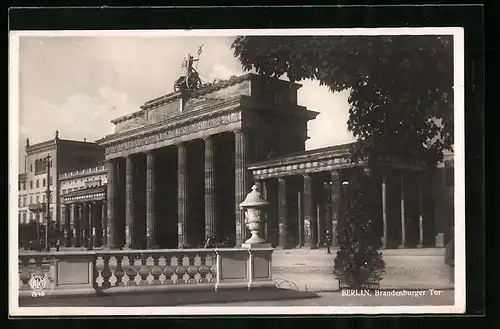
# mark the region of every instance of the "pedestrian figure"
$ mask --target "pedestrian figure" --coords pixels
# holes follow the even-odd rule
[[[333,238],[331,230],[327,230],[325,236],[325,245],[327,248],[327,254],[331,254],[331,252],[330,248],[332,244],[332,238]]]
[[[208,237],[205,242],[205,246],[203,247],[208,248],[214,248],[216,247],[215,242],[215,237],[212,235]]]
[[[56,251],[59,251],[60,250],[61,242],[59,238],[56,242]]]

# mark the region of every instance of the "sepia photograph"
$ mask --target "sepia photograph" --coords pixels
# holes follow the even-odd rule
[[[372,314],[465,313],[464,41],[462,28],[383,28],[375,29],[166,30],[92,31],[9,31],[9,311],[11,316],[180,315],[225,314]]]

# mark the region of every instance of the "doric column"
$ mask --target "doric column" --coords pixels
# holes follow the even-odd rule
[[[133,248],[135,240],[134,237],[135,233],[134,216],[134,192],[133,194],[134,186],[134,163],[133,159],[131,155],[126,157],[126,185],[125,189],[126,193],[126,212],[125,217],[126,221],[125,234],[125,248]]]
[[[304,231],[303,233],[304,228],[303,201],[303,193],[298,191],[297,196],[297,201],[298,231],[298,241],[297,248],[300,248],[304,246]]]
[[[188,198],[187,187],[188,189],[187,180],[187,149],[185,144],[179,144],[178,147],[178,248],[182,248],[186,245],[187,239],[187,214]]]
[[[400,179],[400,188],[401,194],[400,198],[401,206],[401,243],[399,247],[401,248],[405,248],[406,244],[406,232],[405,211],[405,185],[404,172],[401,172]]]
[[[85,202],[81,205],[82,222],[83,230],[83,246],[88,248],[86,249],[91,249],[91,244],[90,240],[91,235],[90,228],[91,228],[90,221],[89,208],[89,204]]]
[[[418,189],[418,211],[419,217],[418,215],[419,229],[419,241],[417,247],[419,248],[423,248],[424,242],[423,233],[423,185],[421,179],[422,174],[420,173],[419,172]]]
[[[99,201],[94,201],[91,205],[91,214],[92,232],[93,246],[96,247],[101,247],[102,245],[102,216],[101,218],[102,212],[102,203]]]
[[[101,238],[101,245],[104,246],[102,247],[107,246],[107,221],[108,223],[107,216],[107,202],[103,201],[101,203],[101,231],[102,229]]]
[[[262,196],[264,200],[269,201],[268,198],[269,191],[268,190],[268,185],[264,180],[260,180],[258,183],[258,187],[261,192],[262,190]],[[260,233],[261,237],[262,237],[267,241],[265,242],[269,242],[268,237],[269,234],[268,229],[268,218],[266,218],[266,219]],[[269,206],[266,210],[266,217],[268,217],[269,211]]]
[[[72,234],[71,225],[71,211],[70,204],[66,204],[64,207],[64,234],[65,238],[64,245],[67,247],[71,246],[71,238]]]
[[[336,233],[336,229],[338,221],[340,217],[339,211],[340,213],[341,191],[341,184],[340,171],[333,171],[330,173],[331,189],[331,206],[332,236],[332,247],[337,245]]]
[[[106,239],[106,248],[114,249],[118,247],[116,224],[117,220],[117,213],[116,209],[117,205],[118,190],[117,171],[117,165],[114,160],[110,160],[106,162],[107,176],[107,191],[106,195],[107,199],[107,206]]]
[[[381,184],[382,192],[382,210],[383,230],[382,247],[383,249],[387,248],[388,235],[387,230],[387,174],[384,172],[382,175],[382,186]]]
[[[72,233],[73,239],[73,243],[74,247],[80,247],[81,245],[81,232],[80,234],[81,228],[81,221],[79,209],[79,205],[75,203],[71,205],[71,209],[73,220],[74,227],[73,228],[73,235]]]
[[[146,158],[146,211],[147,245],[147,249],[153,249],[157,248],[156,234],[155,203],[155,192],[156,192],[154,156],[152,152],[148,152]]]
[[[95,209],[94,202],[88,202],[87,204],[88,218],[88,244],[87,249],[91,250],[94,248],[95,236],[95,223],[94,225],[95,219]]]
[[[305,174],[303,177],[304,188],[303,197],[304,219],[304,242],[306,246],[308,246],[312,249],[316,248],[316,245],[314,243],[312,228],[312,224],[314,216],[313,194],[312,185],[312,178],[310,174]]]
[[[283,248],[288,248],[288,230],[287,205],[287,201],[286,182],[285,178],[281,177],[278,180],[278,202],[279,206],[278,210],[279,224],[279,246]]]
[[[321,205],[317,205],[316,208],[316,235],[317,233],[316,246],[318,248],[320,248],[322,243],[322,236],[323,228],[324,214],[323,209]]]
[[[239,130],[234,132],[235,138],[235,200],[236,234],[236,246],[240,246],[245,241],[247,229],[244,220],[244,211],[240,209],[239,204],[244,201],[245,197],[249,192],[249,185],[250,183],[246,168],[247,158],[247,137],[244,131]]]
[[[214,170],[215,168],[214,157],[213,142],[213,137],[204,138],[205,146],[204,150],[205,154],[204,160],[205,159],[204,179],[205,183],[205,237],[215,236],[216,232],[216,227],[215,222],[216,218],[215,199],[215,174]]]

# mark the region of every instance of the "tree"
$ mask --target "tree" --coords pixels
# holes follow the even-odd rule
[[[420,159],[431,166],[442,159],[444,150],[451,150],[453,143],[453,36],[399,36],[240,36],[235,39],[232,46],[235,56],[247,71],[255,69],[257,73],[270,77],[278,78],[286,75],[291,82],[306,79],[316,80],[327,87],[333,92],[350,89],[348,128],[359,141],[363,141],[354,152],[354,156],[367,156],[371,161],[390,155]]]
[[[378,288],[380,280],[385,272],[385,263],[382,258],[382,254],[378,251],[381,246],[381,242],[379,234],[375,231],[375,227],[371,217],[372,210],[369,209],[371,204],[370,187],[374,185],[367,182],[371,177],[363,175],[359,175],[347,185],[343,187],[345,198],[342,203],[345,205],[344,214],[339,219],[336,230],[339,247],[334,262],[334,274],[341,284],[341,288],[368,289]]]

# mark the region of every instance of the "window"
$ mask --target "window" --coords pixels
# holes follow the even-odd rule
[[[53,185],[53,181],[52,178],[49,182],[49,185],[52,186]]]
[[[23,219],[22,219],[24,223],[27,223],[27,216],[26,212],[23,212],[23,217],[22,215]]]
[[[42,182],[42,186],[45,187],[46,185],[46,179],[44,178]]]
[[[45,202],[46,200],[46,196],[44,193],[42,196],[42,202]]]
[[[39,188],[39,181],[37,178],[36,183],[36,188]]]
[[[22,217],[21,213],[18,213],[18,221],[21,222],[22,218]]]
[[[29,204],[30,204],[34,203],[32,201],[32,196],[30,196],[29,199]]]
[[[19,196],[18,201],[18,207],[21,207],[21,199]]]
[[[23,190],[26,190],[26,182],[23,182],[22,185]]]
[[[39,203],[39,195],[37,195],[36,198],[36,203]]]
[[[33,172],[33,164],[30,164],[30,172]]]
[[[18,191],[21,191],[21,182],[18,182]]]
[[[33,189],[33,182],[34,181],[30,180],[30,189]]]

